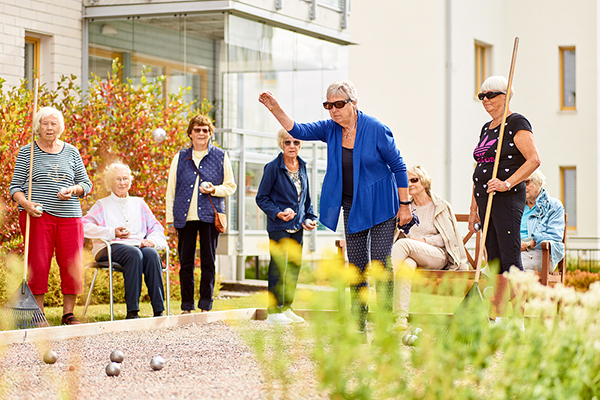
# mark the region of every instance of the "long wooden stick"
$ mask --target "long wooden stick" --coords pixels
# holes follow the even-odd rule
[[[32,115],[31,143],[30,160],[29,171],[28,194],[27,198],[29,202],[31,202],[32,194],[32,176],[33,172],[34,152],[34,146],[35,134],[33,130],[33,118],[37,112],[38,85],[38,81],[37,77],[34,81],[34,99]],[[27,212],[26,218],[25,241],[24,260],[24,264],[23,281],[27,282],[28,264],[29,249],[30,227],[30,216]]]
[[[518,46],[519,38],[515,36],[509,76],[508,79],[508,85],[506,93],[503,116],[500,128],[499,137],[497,143],[497,148],[492,175],[492,179],[496,178],[500,159],[503,139],[508,111],[515,65]],[[475,282],[479,282],[481,271],[481,267],[489,224],[489,220],[491,211],[494,192],[490,192],[489,195],[484,220],[482,236],[482,244],[480,248],[477,261]]]

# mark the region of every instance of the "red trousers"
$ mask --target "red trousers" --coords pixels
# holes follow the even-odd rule
[[[55,255],[60,270],[62,294],[82,294],[82,252],[84,240],[82,218],[64,218],[56,217],[44,212],[40,218],[30,217],[29,255],[28,266],[28,285],[34,295],[45,294],[48,290],[48,278],[53,255]],[[25,238],[27,212],[21,211],[19,215],[20,228]]]

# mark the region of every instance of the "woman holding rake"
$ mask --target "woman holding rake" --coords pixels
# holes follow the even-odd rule
[[[497,317],[496,323],[501,321],[506,309],[505,293],[508,285],[508,279],[502,274],[514,266],[523,271],[521,256],[520,224],[526,200],[526,190],[524,181],[541,164],[539,155],[533,139],[531,124],[525,117],[508,109],[497,172],[497,176],[493,178],[492,173],[497,151],[500,128],[503,118],[506,97],[508,82],[506,78],[499,76],[491,76],[483,83],[478,96],[492,120],[486,123],[481,130],[479,142],[474,151],[474,157],[477,164],[473,176],[473,191],[469,221],[469,230],[475,231],[474,224],[484,220],[489,194],[495,193],[490,214],[485,246],[488,262],[499,262],[499,271],[493,303]],[[518,306],[513,302],[515,314],[520,314],[520,318],[517,322],[523,331],[523,305]],[[513,93],[511,88],[510,92],[511,98]]]

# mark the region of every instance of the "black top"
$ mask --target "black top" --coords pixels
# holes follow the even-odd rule
[[[473,155],[477,164],[473,174],[474,192],[476,198],[486,195],[487,183],[492,177],[493,167],[495,160],[497,146],[497,142],[499,137],[500,125],[490,129],[491,120],[482,127],[478,145],[474,149]],[[524,156],[518,149],[514,142],[514,135],[521,130],[532,131],[531,125],[525,117],[517,113],[513,113],[507,117],[501,150],[501,156],[498,167],[497,178],[501,180],[506,180],[526,161]],[[505,192],[498,192],[497,195],[501,195],[510,194],[524,189],[524,183],[522,182],[509,190]]]
[[[343,199],[352,201],[353,196],[353,149],[342,147],[342,151],[343,191]]]

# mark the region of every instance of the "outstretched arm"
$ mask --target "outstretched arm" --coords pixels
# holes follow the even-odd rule
[[[259,100],[275,117],[281,125],[286,131],[290,131],[294,126],[294,120],[282,109],[274,95],[268,91],[264,91],[259,96]]]

